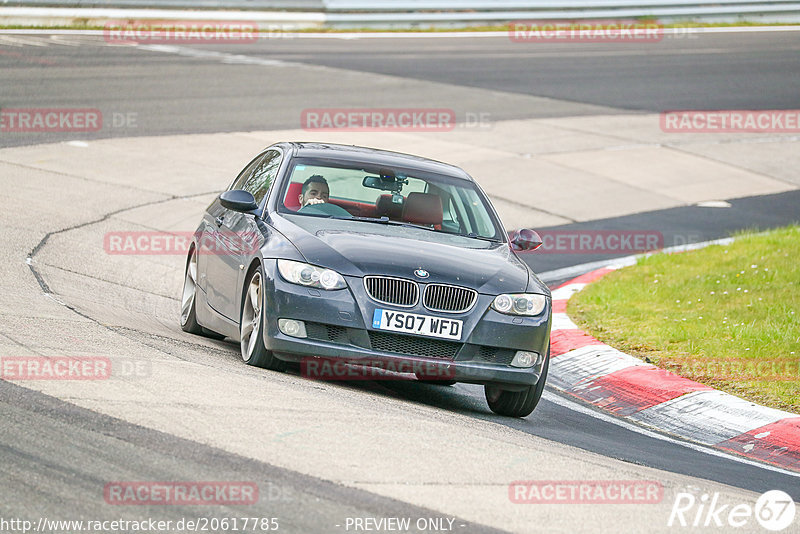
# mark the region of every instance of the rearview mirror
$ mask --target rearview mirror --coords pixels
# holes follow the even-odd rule
[[[246,213],[252,212],[258,209],[258,205],[255,200],[254,196],[249,192],[242,190],[230,190],[222,193],[219,198],[223,207],[234,211]]]
[[[538,233],[531,229],[520,229],[514,231],[511,237],[511,245],[514,250],[523,251],[530,251],[538,249],[542,244],[542,240]]]
[[[397,183],[394,176],[365,176],[362,182],[363,187],[378,189],[386,191],[393,191],[397,189]]]

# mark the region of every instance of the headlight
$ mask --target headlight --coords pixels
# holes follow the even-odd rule
[[[288,260],[283,260],[279,259],[277,263],[280,274],[288,282],[309,287],[314,287],[329,290],[341,289],[346,287],[345,281],[340,274],[332,270],[314,266],[309,264]]]
[[[496,297],[491,305],[497,311],[504,314],[515,315],[535,316],[542,313],[546,305],[547,297],[540,294],[532,294],[523,293],[519,294],[503,294]]]

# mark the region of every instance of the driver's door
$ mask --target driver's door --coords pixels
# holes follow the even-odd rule
[[[260,245],[261,237],[254,216],[224,208],[217,199],[207,212],[210,220],[208,225],[213,235],[213,250],[208,251],[207,266],[207,296],[209,305],[219,313],[234,321],[239,322],[239,289],[246,265]],[[231,186],[229,190],[241,189],[250,192],[255,198],[257,203],[261,205],[277,173],[281,160],[281,153],[277,150],[269,150],[250,164]]]

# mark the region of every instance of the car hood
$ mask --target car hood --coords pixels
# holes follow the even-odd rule
[[[412,228],[296,215],[284,217],[277,216],[272,219],[272,224],[292,242],[309,263],[333,269],[347,276],[383,275],[429,282],[447,283],[469,287],[485,294],[526,291],[530,275],[529,269],[510,249],[507,243],[494,243]],[[414,272],[420,268],[430,273],[426,279],[416,278]]]

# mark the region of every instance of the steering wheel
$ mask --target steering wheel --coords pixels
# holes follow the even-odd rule
[[[336,217],[352,218],[352,214],[351,214],[343,208],[337,205],[329,203],[320,203],[318,204],[310,204],[300,208],[299,212],[311,214],[328,215]]]

